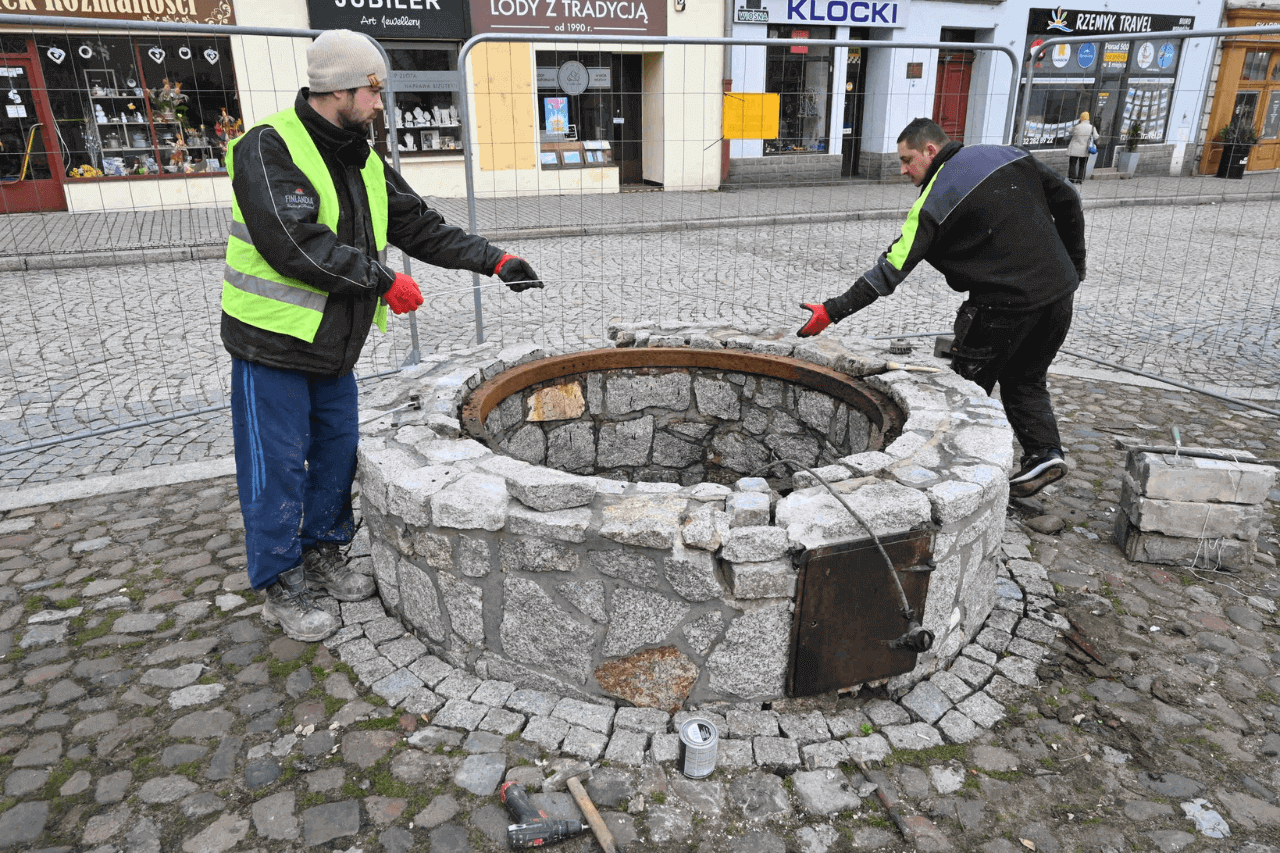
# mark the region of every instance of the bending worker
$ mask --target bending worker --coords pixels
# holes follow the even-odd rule
[[[999,382],[1002,404],[1023,452],[1020,468],[1010,479],[1010,495],[1026,498],[1066,475],[1067,468],[1047,386],[1047,371],[1071,327],[1073,295],[1086,274],[1083,212],[1078,194],[1056,174],[1020,147],[980,145],[968,147],[951,140],[936,123],[922,117],[909,123],[897,139],[901,169],[921,190],[897,239],[846,293],[820,304],[801,304],[813,313],[797,334],[812,336],[891,293],[920,261],[927,261],[940,271],[953,290],[969,292],[955,319],[952,369],[990,393]]]
[[[368,128],[382,109],[381,88],[389,73],[377,47],[368,38],[348,30],[331,30],[318,37],[307,51],[309,88],[302,88],[292,107],[265,118],[229,147],[226,159],[235,197],[223,284],[221,338],[232,359],[232,416],[239,497],[244,518],[249,578],[254,589],[265,590],[264,618],[280,625],[294,639],[317,642],[337,630],[339,621],[315,603],[311,591],[322,589],[344,602],[368,598],[375,588],[371,578],[351,571],[339,549],[355,535],[351,497],[358,437],[357,390],[353,370],[373,323],[385,332],[388,306],[396,315],[416,310],[424,300],[413,278],[393,272],[378,259],[388,242],[427,264],[499,276],[514,291],[544,286],[528,263],[444,221],[367,143]]]

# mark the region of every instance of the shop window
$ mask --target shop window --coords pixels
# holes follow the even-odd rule
[[[1266,80],[1272,54],[1270,51],[1251,51],[1245,53],[1241,80]]]
[[[387,118],[397,127],[397,142],[401,153],[433,156],[457,152],[462,147],[462,137],[457,100],[458,86],[458,50],[456,46],[436,43],[396,43],[384,43],[390,59],[395,91],[394,115]]]
[[[89,177],[214,172],[224,172],[226,145],[243,132],[229,38],[116,36],[39,34],[36,41],[63,157],[71,177]]]
[[[1126,93],[1124,114],[1119,131],[1119,137],[1126,137],[1133,121],[1142,121],[1140,137],[1144,142],[1158,142],[1163,141],[1168,121],[1173,91],[1173,80],[1160,80],[1158,81],[1132,81]]]
[[[613,165],[615,154],[613,145],[615,117],[622,116],[621,93],[615,89],[614,82],[620,78],[620,56],[598,52],[537,51],[536,56],[537,100],[542,168],[547,169]]]
[[[833,72],[833,49],[828,46],[770,46],[766,52],[766,92],[779,94],[779,138],[764,141],[764,154],[826,153],[830,131],[830,107]],[[769,28],[769,38],[832,39],[832,29],[828,27],[803,27],[775,26]]]
[[[1031,147],[1052,147],[1065,145],[1071,130],[1081,112],[1090,109],[1094,94],[1087,84],[1068,85],[1038,85],[1032,89],[1027,111],[1025,144]]]
[[[1232,122],[1244,126],[1254,127],[1260,93],[1256,91],[1245,91],[1236,93]]]

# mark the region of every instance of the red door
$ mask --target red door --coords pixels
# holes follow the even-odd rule
[[[28,59],[0,58],[0,152],[0,213],[67,210],[67,205],[62,188],[63,162],[56,140],[54,120],[44,91],[43,78],[36,63]]]
[[[974,55],[971,50],[942,51],[939,57],[935,95],[934,120],[951,138],[963,141],[967,114],[967,108]]]

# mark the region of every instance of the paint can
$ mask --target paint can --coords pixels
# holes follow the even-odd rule
[[[713,722],[703,718],[691,717],[684,721],[679,728],[679,736],[681,747],[681,768],[685,776],[692,778],[702,778],[713,772],[716,766],[718,747],[718,734]]]

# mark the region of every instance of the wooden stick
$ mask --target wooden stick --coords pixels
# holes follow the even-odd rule
[[[599,813],[589,798],[584,788],[575,776],[566,780],[568,788],[586,818],[602,848],[605,853],[618,853],[613,836],[603,821]]]

